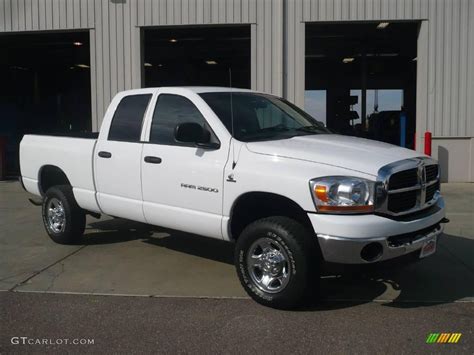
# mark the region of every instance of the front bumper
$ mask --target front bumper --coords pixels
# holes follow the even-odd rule
[[[445,216],[444,202],[441,197],[433,209],[433,213],[419,218],[398,220],[376,215],[336,215],[308,214],[316,234],[324,260],[327,262],[349,264],[364,264],[392,259],[401,256],[420,250],[426,241],[434,237],[438,240],[444,228],[440,223]],[[361,254],[363,249],[371,243],[382,251],[375,258],[365,261]]]

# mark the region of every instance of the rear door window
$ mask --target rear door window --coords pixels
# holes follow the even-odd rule
[[[135,95],[125,96],[120,102],[114,114],[109,131],[108,140],[115,141],[136,142],[140,141],[143,119],[149,102],[153,94],[141,94],[139,95]]]

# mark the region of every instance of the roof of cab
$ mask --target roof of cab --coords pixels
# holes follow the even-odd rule
[[[196,93],[218,92],[227,92],[231,91],[246,92],[254,92],[253,90],[238,88],[225,87],[209,86],[177,86],[175,87],[160,87],[160,89],[177,88],[187,89]]]
[[[238,88],[228,87],[206,86],[164,86],[162,87],[153,87],[133,89],[125,90],[117,93],[115,97],[116,99],[120,99],[126,96],[129,96],[143,94],[150,94],[156,92],[159,88],[160,90],[167,89],[174,91],[172,92],[183,94],[191,92],[198,94],[204,93],[221,92],[244,92],[251,93],[266,94],[263,92],[254,90]]]
[[[202,93],[215,92],[227,92],[231,91],[236,92],[258,92],[256,91],[247,89],[226,87],[201,86],[167,86],[165,87],[152,87],[135,89],[131,89],[122,91],[122,95],[128,95],[144,93],[149,93],[154,91],[158,89],[170,89],[177,90],[182,89],[185,91],[190,91],[198,94]]]

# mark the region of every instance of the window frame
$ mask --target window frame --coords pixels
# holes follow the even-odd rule
[[[110,122],[107,134],[107,141],[115,142],[136,143],[142,143],[142,136],[144,128],[145,121],[147,116],[150,105],[153,99],[153,92],[148,92],[144,93],[136,93],[128,95],[122,96],[116,106]],[[125,140],[111,139],[110,136],[115,118],[120,105],[124,99],[136,96],[149,96],[148,102],[142,116],[140,127],[140,133],[137,140]]]
[[[217,151],[221,149],[221,142],[219,138],[206,118],[206,117],[199,108],[190,98],[178,93],[160,92],[157,96],[154,102],[154,108],[150,113],[149,126],[149,130],[147,136],[147,141],[142,143],[158,145],[179,147],[196,148],[201,148],[196,144],[188,143],[176,141],[173,137],[175,144],[171,144],[151,141],[152,137],[153,122],[160,98],[160,97],[165,96],[176,96],[184,99],[191,103],[200,114],[203,119],[205,124],[205,128],[209,130],[211,136],[219,145],[219,149],[212,149]]]

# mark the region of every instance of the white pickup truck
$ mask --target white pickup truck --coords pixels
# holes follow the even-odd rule
[[[20,145],[21,181],[26,190],[43,198],[42,211],[45,228],[50,237],[57,243],[78,243],[84,231],[86,214],[104,214],[223,240],[235,242],[235,265],[241,283],[250,296],[260,303],[275,307],[290,307],[302,304],[317,291],[321,263],[365,264],[387,260],[411,253],[420,258],[433,254],[445,220],[444,201],[440,194],[439,171],[437,162],[414,151],[375,141],[333,134],[312,117],[286,100],[270,95],[249,90],[207,87],[137,89],[119,93],[113,99],[106,113],[97,139],[30,135],[25,135]]]

